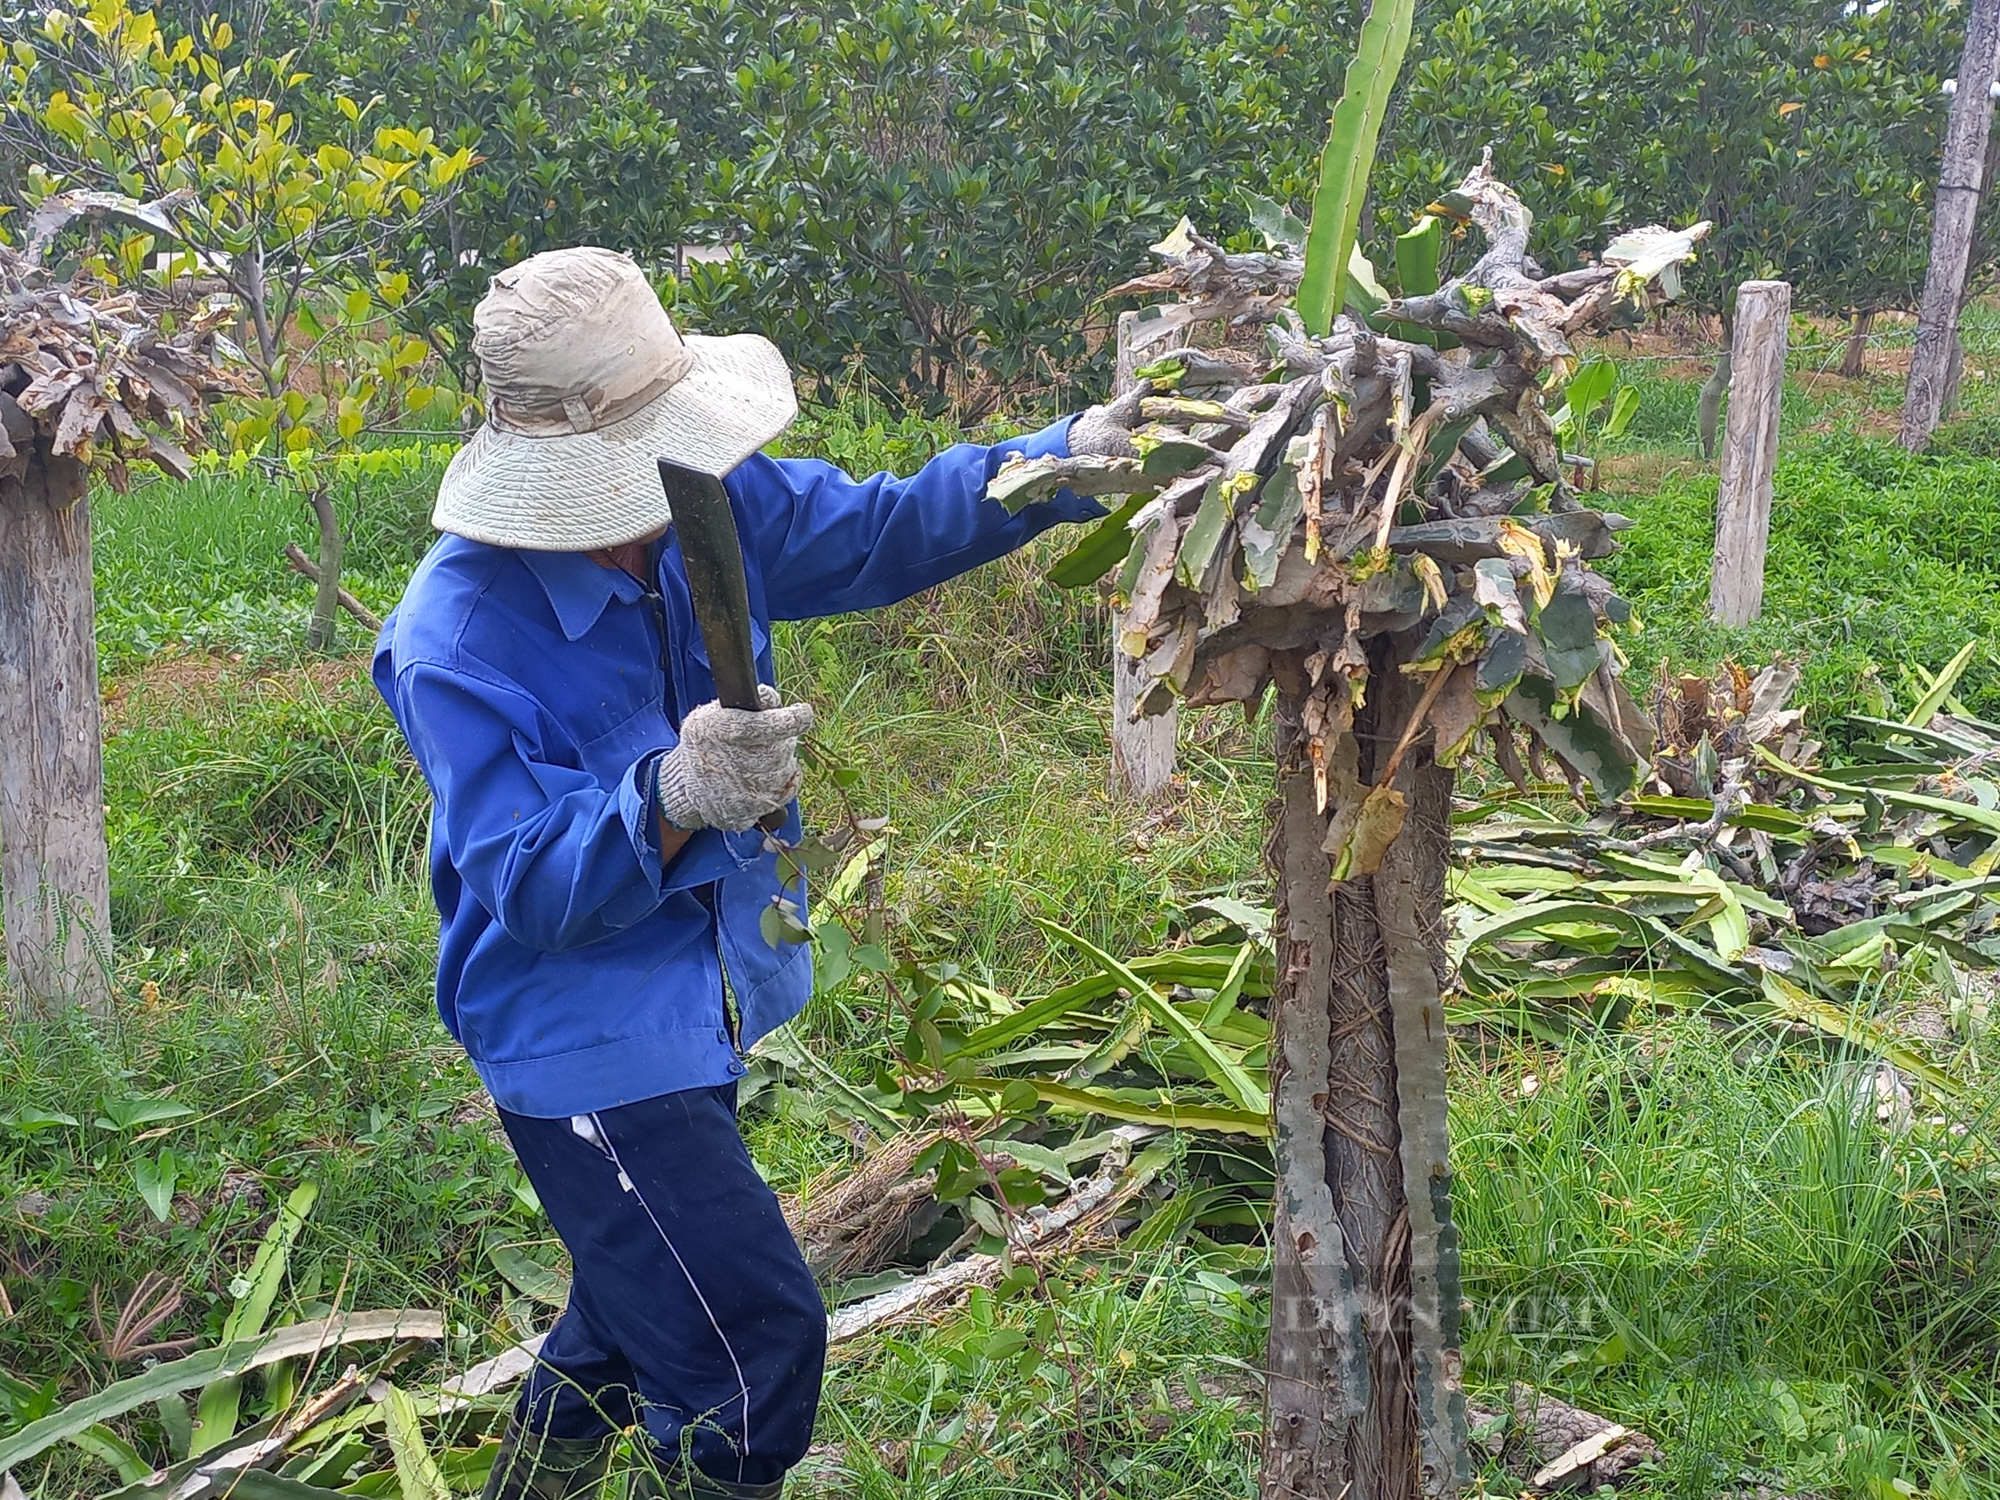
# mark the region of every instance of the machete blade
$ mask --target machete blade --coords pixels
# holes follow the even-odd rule
[[[720,477],[661,458],[656,462],[685,565],[694,615],[706,647],[719,703],[728,708],[757,711],[761,706],[743,555],[733,512]],[[780,807],[758,821],[767,833],[783,828],[787,813]]]
[[[741,546],[733,512],[719,477],[660,458],[658,469],[686,567],[694,613],[708,653],[719,702],[728,708],[755,710],[760,708],[749,602]]]

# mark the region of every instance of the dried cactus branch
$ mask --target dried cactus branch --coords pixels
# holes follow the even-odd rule
[[[1391,302],[1365,323],[1344,313],[1325,339],[1308,338],[1283,301],[1298,282],[1299,263],[1282,254],[1232,255],[1185,223],[1156,249],[1166,266],[1116,290],[1177,293],[1203,313],[1266,323],[1263,363],[1183,348],[1146,364],[1145,415],[1177,424],[1142,438],[1146,459],[1035,460],[1004,467],[990,492],[1013,505],[1068,487],[1085,494],[1163,492],[1139,510],[1114,588],[1124,609],[1120,644],[1152,681],[1138,708],[1155,712],[1178,698],[1257,705],[1274,683],[1306,707],[1300,721],[1309,762],[1327,768],[1368,678],[1373,643],[1392,635],[1406,670],[1434,673],[1412,727],[1433,735],[1437,756],[1449,765],[1487,728],[1509,718],[1603,796],[1624,791],[1647,758],[1644,716],[1630,711],[1608,636],[1630,612],[1587,563],[1610,554],[1625,520],[1584,507],[1564,478],[1571,469],[1543,405],[1543,392],[1576,358],[1573,337],[1631,316],[1663,293],[1705,229],[1633,231],[1607,247],[1603,264],[1545,275],[1527,255],[1532,214],[1486,162],[1437,206],[1479,228],[1487,246],[1474,265],[1435,294]],[[1338,866],[1365,875],[1386,846],[1382,824]],[[1455,336],[1444,349],[1397,335],[1417,328]]]
[[[87,283],[55,285],[28,254],[0,246],[0,479],[23,476],[38,458],[73,458],[102,472],[115,489],[128,484],[130,462],[149,461],[177,480],[192,474],[187,447],[199,437],[205,401],[250,390],[243,372],[224,363],[216,351],[216,330],[231,315],[227,304],[200,304],[190,311],[153,289],[111,289]],[[31,245],[36,254],[62,224],[79,213],[125,211],[115,194],[70,194],[61,214],[37,212]],[[161,211],[161,204],[136,206],[151,212]]]

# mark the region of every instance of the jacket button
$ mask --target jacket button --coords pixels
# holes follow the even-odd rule
[[[728,1065],[727,1071],[733,1076],[739,1076],[745,1073],[746,1069],[743,1063],[737,1060],[732,1060]]]
[[[728,1032],[725,1028],[718,1028],[716,1035],[717,1041],[727,1046],[730,1040]]]

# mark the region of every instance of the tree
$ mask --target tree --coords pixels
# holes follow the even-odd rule
[[[1968,11],[1964,55],[1942,155],[1929,267],[1925,280],[1917,342],[1910,367],[1900,439],[1906,449],[1921,451],[1944,412],[1953,359],[1959,342],[1958,325],[1970,267],[1977,217],[1988,179],[1988,144],[1992,113],[1991,92],[2000,63],[2000,0],[1973,0]]]
[[[420,287],[396,309],[403,327],[428,339],[467,390],[478,377],[464,331],[492,272],[538,251],[585,242],[625,250],[648,263],[669,268],[695,230],[695,198],[714,159],[738,152],[743,130],[725,68],[712,58],[697,66],[697,44],[714,52],[720,41],[710,27],[728,7],[613,3],[609,0],[447,0],[415,7],[393,0],[352,0],[274,17],[311,66],[355,98],[379,98],[388,118],[431,124],[444,148],[471,153],[477,161],[439,211],[414,218],[399,228],[387,250]],[[301,97],[298,107],[308,115],[325,114],[325,106]]]
[[[684,299],[714,325],[758,327],[829,386],[855,373],[894,398],[931,408],[989,409],[1007,388],[1076,378],[1112,363],[1098,292],[1134,262],[1142,226],[1169,227],[1184,207],[1207,214],[1212,203],[1242,223],[1237,186],[1309,181],[1311,148],[1292,129],[1297,110],[1308,107],[1307,72],[1330,88],[1344,10],[1322,0],[1289,0],[1244,15],[1242,7],[1202,0],[1168,6],[1129,0],[1097,5],[990,0],[952,7],[916,0],[877,5],[819,0],[805,6],[734,0],[734,51],[721,54],[748,137],[740,152],[718,161],[704,188],[716,237],[738,246],[728,263],[691,268]]]
[[[400,239],[442,209],[473,158],[469,147],[445,152],[429,130],[374,123],[375,107],[335,93],[330,105],[339,127],[309,133],[285,99],[311,82],[289,54],[230,60],[235,37],[229,22],[209,17],[195,34],[168,35],[154,12],[133,9],[129,0],[68,0],[43,14],[39,41],[16,39],[7,65],[8,107],[0,137],[28,165],[28,192],[38,203],[105,189],[151,204],[147,218],[116,217],[117,238],[93,248],[84,264],[107,285],[178,285],[190,296],[221,292],[233,301],[257,390],[229,406],[220,435],[304,501],[316,521],[319,585],[306,640],[317,650],[336,641],[343,535],[328,468],[317,460],[411,415],[454,415],[457,397],[422,377],[429,347],[383,321],[422,290],[413,272],[393,258]]]
[[[65,286],[42,269],[39,256],[66,213],[60,207],[37,216],[26,251],[0,247],[0,859],[8,974],[19,989],[43,1007],[75,1001],[100,1012],[109,1006],[109,906],[87,482],[93,470],[122,490],[132,463],[148,463],[177,478],[189,477],[183,444],[200,422],[203,399],[244,388],[214,361],[216,317],[134,296],[86,276]]]
[[[1100,390],[1110,364],[1100,292],[1184,211],[1236,248],[1251,243],[1244,187],[1302,209],[1314,183],[1313,133],[1297,128],[1334,92],[1355,12],[1330,0],[1280,0],[1253,8],[1218,0],[993,0],[947,8],[928,1],[637,0],[451,0],[415,8],[380,0],[325,6],[294,0],[167,0],[176,14],[215,9],[298,53],[298,69],[485,159],[441,210],[402,232],[392,254],[415,288],[398,315],[467,381],[466,319],[492,268],[555,243],[607,242],[678,278],[679,309],[708,326],[760,329],[829,390],[859,374],[896,401],[982,410],[1006,392],[1074,381]],[[1786,0],[1749,9],[1677,0],[1518,0],[1481,4],[1423,5],[1416,31],[1430,39],[1385,127],[1376,191],[1384,221],[1403,222],[1451,186],[1448,166],[1493,145],[1497,171],[1537,205],[1533,254],[1553,269],[1574,265],[1642,203],[1649,215],[1719,223],[1713,251],[1687,272],[1686,305],[1724,313],[1734,285],[1755,276],[1791,279],[1808,309],[1836,315],[1915,305],[1926,253],[1920,221],[1943,128],[1940,83],[1954,68],[1963,10],[1954,0],[1899,0],[1889,7]],[[339,126],[330,104],[296,88],[283,96],[308,133]],[[732,247],[723,265],[683,265],[684,244]]]

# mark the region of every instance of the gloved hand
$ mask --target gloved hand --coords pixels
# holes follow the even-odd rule
[[[1142,391],[1136,389],[1110,403],[1092,406],[1077,416],[1069,427],[1068,442],[1069,450],[1074,456],[1127,457],[1137,456],[1131,440],[1131,431],[1140,424]]]
[[[656,771],[660,809],[675,827],[690,831],[705,827],[734,831],[748,829],[763,815],[786,804],[796,795],[804,777],[797,760],[797,740],[814,725],[813,708],[803,703],[784,706],[776,688],[760,684],[761,711],[731,709],[711,700],[690,711],[681,723],[679,744],[660,758]]]

